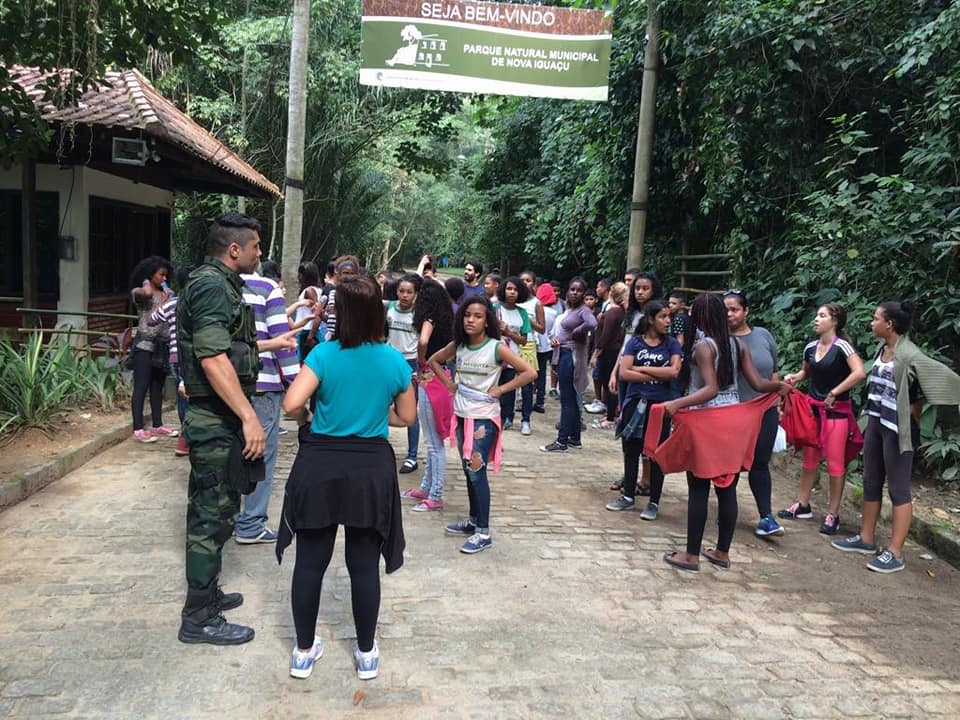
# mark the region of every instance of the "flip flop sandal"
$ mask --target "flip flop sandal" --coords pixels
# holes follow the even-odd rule
[[[636,492],[636,496],[641,497],[647,497],[651,496],[651,491],[649,487],[638,487]]]
[[[621,479],[612,483],[609,488],[612,491],[621,491],[625,482]]]
[[[692,572],[699,572],[699,564],[681,562],[675,558],[679,553],[675,551],[673,552],[665,553],[663,556],[663,561],[670,566],[683,571]]]
[[[701,554],[707,561],[716,566],[722,569],[730,569],[732,563],[728,560],[722,560],[710,555],[708,551],[703,551]]]

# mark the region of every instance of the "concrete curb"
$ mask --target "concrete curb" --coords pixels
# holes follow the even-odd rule
[[[89,440],[65,451],[42,465],[27,472],[16,474],[0,484],[0,511],[18,503],[86,463],[101,452],[120,443],[130,435],[130,418],[124,418],[122,422],[118,422],[115,427],[101,432]]]
[[[909,538],[935,553],[938,557],[960,570],[960,534],[949,524],[926,512],[921,511],[915,505]],[[859,514],[862,508],[862,487],[847,481],[844,495],[844,503]],[[891,507],[888,498],[884,497],[879,525],[889,533],[891,526]],[[771,467],[781,474],[788,474],[794,470],[787,459],[777,460],[775,454]]]

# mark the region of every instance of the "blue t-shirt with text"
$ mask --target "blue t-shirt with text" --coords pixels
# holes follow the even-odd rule
[[[342,349],[338,340],[318,344],[309,354],[304,363],[318,378],[319,385],[315,395],[316,404],[310,430],[315,434],[339,437],[388,438],[388,411],[395,397],[409,386],[411,381],[411,366],[395,348],[383,343],[365,343],[354,348]]]
[[[633,368],[654,367],[668,367],[673,356],[682,356],[682,349],[678,341],[673,336],[667,336],[657,345],[649,346],[641,336],[633,336],[626,343],[622,356],[633,356]],[[668,380],[653,380],[646,382],[627,382],[626,400],[641,397],[650,402],[665,402],[673,398],[672,383]]]

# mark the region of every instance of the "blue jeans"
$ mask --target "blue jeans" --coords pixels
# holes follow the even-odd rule
[[[267,511],[270,498],[278,448],[280,414],[283,392],[275,391],[252,396],[251,403],[264,430],[266,442],[264,458],[265,466],[265,476],[252,493],[242,497],[242,508],[236,523],[236,534],[241,537],[255,537],[264,529],[267,519]]]
[[[444,487],[446,459],[443,441],[437,429],[433,410],[424,387],[418,387],[418,416],[422,421],[422,425],[427,455],[420,490],[425,493],[429,493],[429,499],[437,501],[442,500]]]
[[[466,478],[469,502],[469,515],[476,527],[476,533],[489,534],[490,489],[487,474],[487,464],[496,443],[498,430],[493,420],[485,419],[474,419],[473,455],[479,457],[479,468],[475,470],[470,467],[471,463],[463,459],[464,419],[457,416],[457,434],[458,451]]]
[[[516,389],[500,396],[501,414],[501,420],[513,422],[515,416],[516,394]],[[531,417],[533,402],[533,387],[531,383],[521,387],[521,409],[522,421],[529,422]],[[516,370],[510,367],[504,367],[501,371],[499,385],[504,385],[512,381],[516,376]]]
[[[416,462],[418,450],[420,433],[420,426],[419,417],[417,417],[412,425],[408,427],[407,431],[408,447],[407,459]],[[414,373],[418,368],[417,359],[407,360],[407,362]],[[419,391],[415,394],[415,398],[419,396]]]
[[[179,364],[173,364],[171,368],[173,376],[177,385],[177,410],[179,419],[182,427],[185,418],[187,406],[187,400],[179,394],[179,385],[183,378],[181,373]]]
[[[574,386],[574,362],[572,350],[561,348],[559,353],[558,374],[558,382],[561,408],[560,425],[557,440],[559,444],[565,445],[570,441],[579,442],[581,434],[581,411],[579,399],[579,395]]]

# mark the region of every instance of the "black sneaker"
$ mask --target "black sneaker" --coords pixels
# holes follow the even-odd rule
[[[535,412],[537,413],[544,414],[545,412],[545,407],[542,405],[534,405],[532,409],[534,413]]]
[[[578,440],[577,441],[571,440],[567,440],[567,447],[571,449],[576,449],[578,450],[583,448],[582,442]]]
[[[782,519],[810,519],[813,517],[812,510],[810,505],[801,505],[797,500],[788,507],[778,511],[777,516]]]
[[[819,531],[821,534],[833,535],[837,534],[839,527],[839,516],[829,512],[825,517]]]
[[[547,445],[542,446],[538,447],[541,452],[550,453],[566,453],[568,450],[568,446],[555,441]]]
[[[194,644],[199,643],[206,643],[216,645],[234,645],[241,644],[251,641],[254,637],[254,629],[229,622],[219,613],[201,623],[194,622],[186,619],[183,620],[177,637],[181,642]]]

